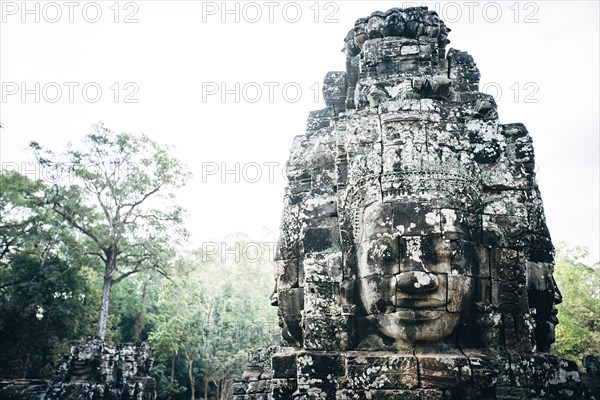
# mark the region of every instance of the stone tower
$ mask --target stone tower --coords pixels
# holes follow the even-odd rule
[[[535,176],[532,140],[523,124],[499,124],[495,99],[479,91],[479,71],[471,55],[454,49],[447,50],[449,29],[426,6],[377,12],[359,20],[345,38],[346,72],[328,72],[324,85],[325,109],[310,113],[306,135],[295,137],[287,167],[288,187],[285,194],[277,261],[276,289],[271,301],[278,309],[283,339],[287,345],[253,358],[243,381],[234,387],[235,399],[538,399],[585,398],[575,364],[548,354],[557,321],[555,305],[562,300],[553,278],[553,249]]]

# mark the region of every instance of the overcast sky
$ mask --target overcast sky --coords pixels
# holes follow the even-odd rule
[[[283,169],[294,136],[303,134],[308,111],[324,107],[319,90],[326,71],[344,70],[343,39],[355,20],[377,10],[425,4],[436,10],[451,29],[449,46],[471,53],[482,73],[482,90],[497,97],[501,123],[524,122],[534,140],[539,182],[552,239],[589,247],[592,260],[599,260],[599,41],[598,2],[557,1],[443,2],[355,1],[242,2],[160,1],[73,1],[41,2],[1,1],[0,78],[2,82],[0,156],[3,168],[16,168],[32,176],[43,177],[43,170],[23,164],[32,157],[26,146],[32,139],[59,151],[68,141],[77,142],[100,120],[115,131],[142,132],[159,142],[175,146],[175,154],[187,164],[194,177],[180,195],[180,202],[189,210],[188,226],[195,244],[236,231],[276,238],[284,189]]]

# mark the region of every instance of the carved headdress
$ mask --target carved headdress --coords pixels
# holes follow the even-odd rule
[[[362,211],[370,204],[405,200],[435,203],[434,207],[470,213],[479,229],[475,238],[478,268],[472,275],[474,290],[469,306],[461,311],[460,323],[451,339],[464,347],[547,350],[554,339],[555,303],[559,298],[553,279],[553,248],[546,225],[535,174],[531,138],[522,124],[499,124],[494,98],[478,91],[480,74],[471,56],[458,50],[446,51],[448,29],[433,12],[421,7],[402,10],[394,9],[359,20],[346,38],[347,71],[327,74],[323,91],[327,108],[310,113],[306,135],[295,138],[288,164],[288,186],[285,197],[277,262],[279,266],[274,304],[278,305],[284,338],[291,343],[308,349],[339,350],[354,348],[358,343],[356,331],[364,312],[357,304],[357,240],[360,236]]]

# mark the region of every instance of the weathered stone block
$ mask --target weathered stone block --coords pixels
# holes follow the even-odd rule
[[[303,262],[304,268],[304,276],[306,284],[311,283],[341,283],[343,279],[342,251],[331,253],[314,253],[306,255]]]
[[[311,111],[308,118],[307,123],[307,131],[316,131],[319,129],[329,126],[331,120],[334,116],[334,111],[333,107],[327,107],[317,111]]]
[[[258,381],[260,376],[262,372],[262,368],[254,367],[250,366],[252,367],[246,369],[242,375],[241,379],[244,381]]]
[[[411,236],[430,235],[441,234],[441,221],[442,217],[439,210],[423,207],[423,203],[419,202],[399,202],[397,201],[392,203],[393,211],[393,222],[392,226],[402,235]]]
[[[336,71],[338,72],[328,72],[324,78],[323,95],[325,103],[329,106],[333,106],[338,105],[343,106],[345,102],[347,94],[347,85],[346,72]]]
[[[272,400],[286,400],[291,399],[293,394],[296,390],[297,386],[295,377],[294,379],[272,379]]]
[[[466,294],[472,293],[474,282],[473,278],[450,274],[447,277],[447,301],[446,308],[450,313],[460,312],[466,309],[466,302],[467,298]]]
[[[498,381],[498,365],[500,358],[489,352],[483,352],[475,350],[468,350],[464,352],[468,359],[471,371],[474,389],[482,389],[480,390],[494,389]]]
[[[303,249],[305,254],[328,251],[339,251],[341,248],[339,232],[339,227],[337,223],[337,218],[322,218],[310,220],[312,227],[307,227],[303,229]]]
[[[322,350],[327,351],[346,350],[352,347],[353,343],[353,325],[351,319],[345,316],[326,316],[308,317],[304,318],[303,322],[306,330],[304,334],[304,348],[311,350]]]
[[[348,368],[348,380],[351,388],[358,390],[392,390],[416,388],[419,384],[418,375],[417,359],[410,353],[403,355],[384,353],[380,355],[376,352],[355,356],[349,353],[347,362]]]
[[[296,353],[275,353],[271,359],[273,374],[273,379],[290,379],[296,377],[297,368],[296,363]]]
[[[337,353],[309,352],[298,353],[297,362],[298,370],[297,379],[298,391],[301,393],[309,393],[317,388],[321,392],[335,393],[338,378],[343,376],[345,372],[344,363],[345,365],[345,357]]]
[[[298,259],[291,259],[289,260],[281,260],[275,262],[277,285],[277,289],[286,289],[298,287],[299,283],[298,279],[299,271]]]
[[[279,307],[281,312],[288,316],[293,317],[300,317],[302,311],[304,307],[304,288],[299,288],[282,289],[278,293],[278,297]]]
[[[307,201],[302,209],[302,218],[303,220],[319,218],[328,218],[337,217],[337,200],[334,198],[319,198],[311,201]]]
[[[335,282],[328,282],[324,283],[307,283],[304,289],[304,311],[306,316],[309,317],[334,316],[341,315],[341,310],[339,292],[339,283]]]
[[[458,240],[452,241],[451,252],[451,274],[456,276],[461,275],[472,276],[476,274],[479,265],[478,252],[472,241]]]
[[[472,388],[472,374],[470,365],[467,358],[463,355],[441,354],[417,354],[421,386],[425,388],[441,388],[445,389],[458,388]]]
[[[234,382],[232,385],[232,391],[233,395],[242,395],[246,394],[248,388],[248,384],[245,382]]]

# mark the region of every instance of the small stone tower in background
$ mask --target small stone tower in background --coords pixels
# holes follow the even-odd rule
[[[124,344],[113,346],[106,345],[100,338],[90,336],[85,338],[79,343],[71,348],[71,354],[64,358],[57,371],[56,377],[52,381],[38,380],[22,380],[0,381],[0,400],[156,400],[156,380],[148,374],[153,364],[152,347],[148,343]]]

